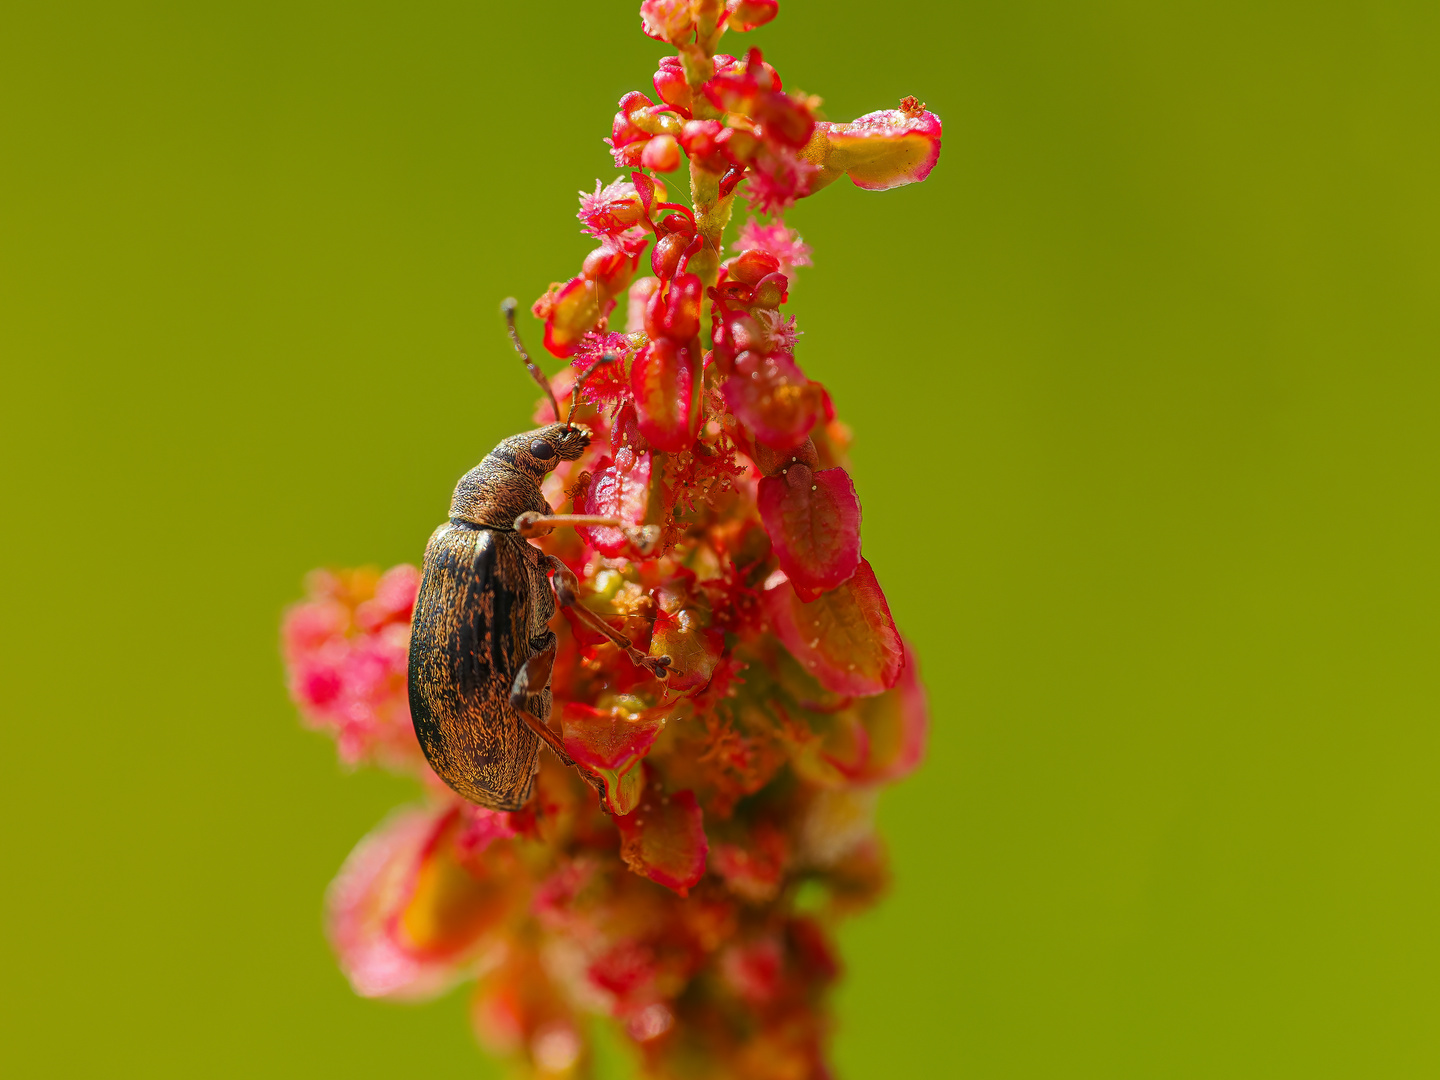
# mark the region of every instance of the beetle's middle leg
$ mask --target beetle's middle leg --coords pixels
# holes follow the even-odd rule
[[[556,651],[556,635],[552,632],[548,632],[548,645],[533,654],[519,670],[512,685],[510,703],[516,713],[552,751],[563,764],[573,768],[597,791],[602,808],[606,806],[606,790],[604,781],[578,765],[567,752],[559,735],[530,709],[530,700],[533,695],[544,690],[551,678]]]
[[[635,665],[645,669],[662,682],[666,679],[672,659],[667,655],[655,657],[640,651],[631,642],[578,600],[578,580],[570,569],[558,558],[549,556],[554,570],[552,582],[558,604],[562,607],[570,608],[585,625],[603,635],[622,650]]]

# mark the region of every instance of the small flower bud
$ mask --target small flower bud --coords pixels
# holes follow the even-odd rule
[[[628,334],[642,333],[644,329],[645,311],[650,298],[661,286],[661,281],[656,277],[647,276],[635,280],[628,291],[627,312],[625,331]]]
[[[680,148],[676,138],[667,134],[651,139],[646,145],[641,157],[642,167],[661,172],[671,172],[680,165]]]
[[[657,242],[651,253],[651,265],[654,275],[663,281],[670,280],[676,273],[691,238],[679,233],[668,233]]]
[[[553,294],[545,324],[544,345],[552,355],[562,358],[569,357],[578,348],[585,333],[593,329],[603,314],[607,313],[614,301],[603,302],[596,282],[582,275],[573,278]]]
[[[770,22],[777,16],[779,5],[778,0],[729,0],[726,4],[727,20],[726,25],[728,29],[744,32],[753,30]]]
[[[788,278],[783,274],[777,272],[764,276],[755,286],[752,303],[756,308],[776,309],[788,299]]]
[[[641,28],[648,37],[675,45],[682,45],[693,35],[695,27],[689,0],[643,0],[640,6]]]
[[[627,287],[637,262],[623,251],[602,245],[589,254],[582,265],[582,276],[596,283],[602,299],[608,300]]]
[[[597,179],[595,193],[580,192],[580,209],[576,215],[585,226],[585,232],[596,237],[616,236],[625,230],[638,225],[645,220],[645,209],[634,184],[623,180],[617,180],[602,188]]]
[[[666,104],[673,108],[684,118],[688,120],[692,114],[692,94],[680,58],[672,55],[662,58],[660,65],[653,78],[653,83],[658,97]]]
[[[748,249],[723,264],[730,279],[752,286],[756,285],[765,277],[779,270],[779,260],[768,251],[757,249]]]
[[[728,161],[721,151],[721,137],[727,129],[719,120],[691,120],[684,125],[679,137],[679,142],[691,160],[704,170],[722,174],[728,166]]]
[[[676,277],[667,290],[654,293],[646,307],[645,330],[652,341],[662,337],[682,342],[688,342],[699,334],[703,286],[698,276],[686,273]]]

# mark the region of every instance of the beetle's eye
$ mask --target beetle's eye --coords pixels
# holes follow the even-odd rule
[[[548,441],[537,439],[530,444],[529,451],[530,455],[538,460],[548,460],[556,455],[556,451]]]

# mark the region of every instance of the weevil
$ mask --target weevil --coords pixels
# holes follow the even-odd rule
[[[552,705],[550,681],[558,638],[548,625],[558,606],[570,607],[580,620],[618,645],[630,660],[664,681],[671,658],[648,656],[577,600],[578,580],[565,564],[527,541],[557,526],[595,525],[622,528],[642,552],[655,541],[655,529],[637,529],[612,518],[554,513],[539,489],[543,479],[559,462],[577,460],[591,442],[591,431],[572,420],[582,383],[607,357],[602,357],[578,377],[565,421],[549,382],[527,354],[515,326],[515,300],[501,304],[511,341],[529,371],[547,394],[556,422],[506,439],[458,481],[451,502],[449,520],[437,528],[427,544],[409,644],[408,675],[409,700],[415,732],[432,769],[454,790],[469,801],[496,810],[519,810],[530,797],[542,741],[565,765],[575,766],[560,737],[548,724]],[[600,791],[604,805],[603,781],[581,770],[581,775]]]

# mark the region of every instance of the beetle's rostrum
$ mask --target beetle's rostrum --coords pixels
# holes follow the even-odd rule
[[[448,521],[435,530],[427,544],[409,646],[408,685],[411,714],[418,740],[433,770],[464,799],[494,810],[517,810],[529,800],[542,740],[566,765],[574,765],[559,736],[547,725],[552,706],[550,679],[558,639],[548,624],[559,606],[573,607],[580,620],[614,641],[633,661],[664,681],[670,657],[648,657],[576,600],[576,581],[568,568],[527,541],[558,525],[599,525],[625,529],[641,552],[654,544],[653,530],[633,529],[614,518],[554,514],[539,487],[544,478],[559,462],[577,460],[589,445],[592,433],[582,425],[559,419],[559,406],[547,381],[525,351],[514,325],[515,301],[502,304],[511,338],[523,362],[546,390],[558,421],[503,440],[457,483]],[[604,780],[582,771],[586,779],[604,794]],[[577,382],[570,412],[572,416],[583,376]]]

